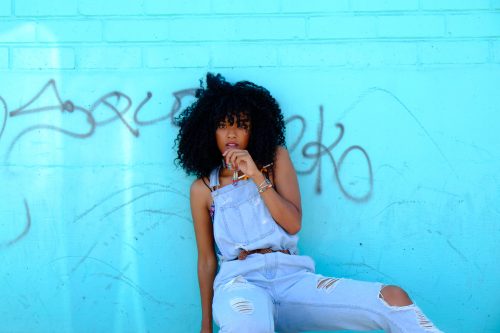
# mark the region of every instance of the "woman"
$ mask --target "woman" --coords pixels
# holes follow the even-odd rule
[[[230,84],[220,75],[207,74],[206,87],[198,90],[195,102],[181,113],[178,119],[180,130],[176,141],[178,145],[178,163],[186,172],[197,176],[191,187],[190,200],[198,250],[198,272],[202,309],[201,332],[212,332],[212,316],[222,332],[295,332],[311,330],[372,330],[383,329],[389,332],[440,332],[411,300],[402,288],[376,283],[326,277],[315,273],[314,262],[310,257],[298,255],[297,245],[302,215],[300,195],[296,173],[285,146],[285,125],[279,105],[266,89],[247,81]]]

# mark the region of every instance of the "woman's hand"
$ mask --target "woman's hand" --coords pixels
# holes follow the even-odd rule
[[[240,170],[246,175],[251,178],[252,178],[259,174],[260,172],[252,158],[247,150],[235,149],[227,149],[223,154],[226,164],[231,163],[232,167],[236,170]]]

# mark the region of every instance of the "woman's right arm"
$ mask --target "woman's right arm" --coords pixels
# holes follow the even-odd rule
[[[208,209],[211,201],[210,191],[200,178],[191,184],[190,199],[191,211],[193,219],[197,245],[198,253],[198,278],[200,291],[202,311],[202,315],[201,332],[212,333],[212,310],[213,288],[213,283],[217,266],[216,256],[214,250],[213,228]]]

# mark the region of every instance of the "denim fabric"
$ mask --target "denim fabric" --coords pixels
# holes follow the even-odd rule
[[[298,236],[289,234],[276,224],[262,200],[255,185],[252,180],[240,180],[234,185],[230,185],[219,188],[219,168],[215,168],[210,177],[210,188],[218,188],[212,192],[214,207],[213,225],[214,235],[219,254],[219,261],[234,260],[242,250],[249,250],[268,248],[275,250],[288,249],[291,254],[297,254],[297,248]]]
[[[274,221],[251,180],[246,180],[219,188],[212,192],[215,209],[213,221],[214,237],[219,251],[220,267],[214,282],[213,314],[215,322],[220,328],[220,332],[256,333],[287,332],[298,332],[314,330],[375,330],[382,329],[388,332],[408,333],[427,332],[439,332],[415,304],[400,307],[388,305],[379,295],[383,285],[377,282],[365,282],[348,279],[339,279],[316,274],[313,260],[309,257],[296,255],[298,238],[288,234]],[[277,252],[265,254],[251,254],[244,260],[234,260],[241,250],[251,250],[260,248],[289,249],[292,255]],[[218,187],[218,168],[211,173],[210,187]]]

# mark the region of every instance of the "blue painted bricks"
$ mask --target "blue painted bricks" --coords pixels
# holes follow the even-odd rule
[[[229,81],[251,80],[268,88],[281,104],[287,121],[287,144],[299,176],[304,211],[300,250],[316,259],[317,270],[326,275],[378,281],[402,286],[444,332],[500,332],[500,315],[498,311],[500,167],[500,2],[496,0],[461,1],[439,0],[238,1],[220,0],[173,1],[0,0],[0,300],[1,332],[198,332],[200,311],[196,272],[196,246],[189,208],[189,186],[193,180],[174,165],[177,129],[172,118],[193,99],[193,92],[207,71],[223,73]],[[318,142],[329,148],[318,153]]]

